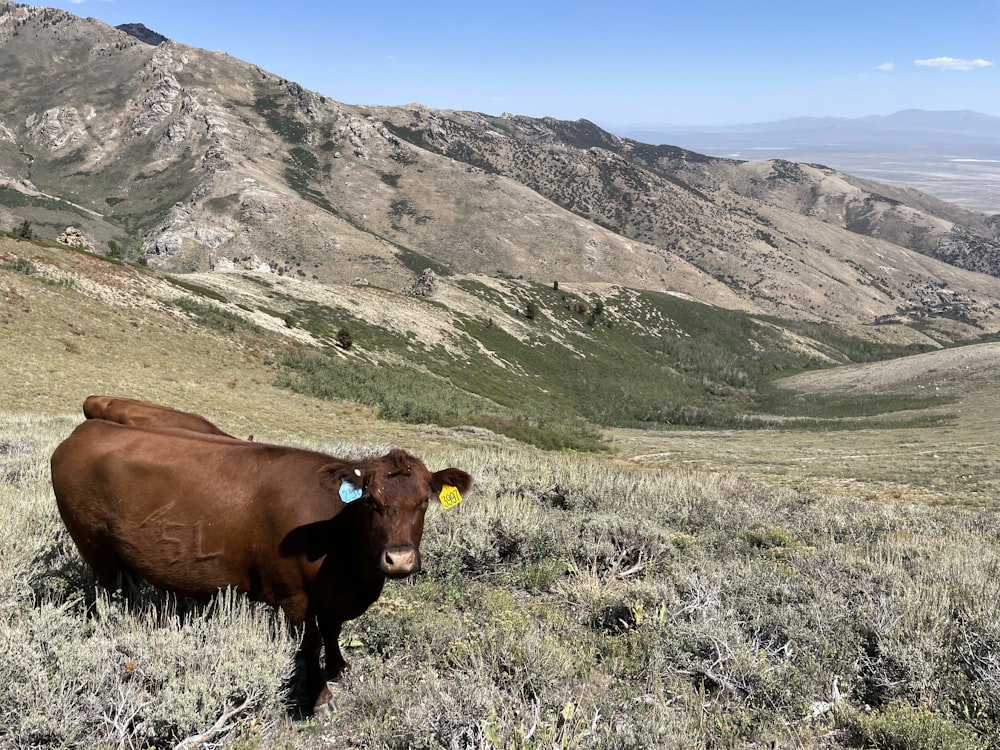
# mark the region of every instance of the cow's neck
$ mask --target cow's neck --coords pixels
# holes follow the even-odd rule
[[[338,592],[331,604],[338,617],[343,620],[352,619],[361,615],[379,598],[385,584],[386,578],[374,565],[358,565],[359,558],[345,551],[340,553],[331,551],[322,562],[320,573],[316,584],[323,590]]]

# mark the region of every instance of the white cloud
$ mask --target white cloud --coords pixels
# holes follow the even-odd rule
[[[938,57],[936,58],[922,59],[913,61],[915,65],[952,70],[961,70],[963,71],[992,66],[992,62],[981,59],[970,60],[966,59],[947,57]]]
[[[894,69],[894,63],[890,62],[886,62],[878,65],[873,69],[885,72],[890,71]]]

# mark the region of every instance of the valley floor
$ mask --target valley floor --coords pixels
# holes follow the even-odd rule
[[[648,467],[685,466],[710,471],[744,474],[788,487],[875,500],[994,506],[1000,498],[1000,457],[995,436],[1000,433],[1000,386],[994,381],[1000,358],[1000,344],[992,343],[936,351],[900,359],[812,372],[786,379],[781,384],[808,398],[811,394],[849,396],[862,400],[883,393],[939,394],[951,402],[921,412],[923,427],[861,428],[848,424],[844,430],[779,429],[758,431],[687,431],[667,432],[615,431],[609,436],[617,452],[631,461]]]

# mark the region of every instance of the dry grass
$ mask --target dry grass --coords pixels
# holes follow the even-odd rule
[[[0,621],[9,655],[2,668],[4,718],[0,747],[172,746],[213,726],[224,712],[243,706],[217,737],[236,747],[641,747],[738,748],[783,745],[815,748],[880,747],[973,748],[1000,740],[1000,670],[996,665],[999,550],[982,529],[996,525],[996,510],[942,508],[784,489],[735,474],[638,467],[613,458],[573,457],[506,445],[429,444],[423,454],[429,463],[462,465],[476,477],[476,491],[452,511],[431,510],[423,547],[428,572],[414,581],[391,585],[367,614],[346,626],[343,645],[354,670],[337,688],[331,710],[304,722],[281,717],[292,643],[275,616],[238,598],[223,598],[208,610],[177,608],[149,592],[132,608],[94,592],[54,508],[47,472],[48,454],[77,418],[0,415],[0,551]],[[819,712],[836,674],[844,697],[835,711]],[[358,443],[333,448],[362,451]]]
[[[617,430],[610,435],[617,452],[638,464],[653,467],[679,466],[710,471],[743,473],[788,487],[809,489],[829,494],[861,497],[871,501],[958,504],[994,507],[1000,494],[1000,457],[996,449],[996,436],[1000,430],[1000,388],[994,378],[1000,345],[984,344],[866,365],[856,365],[803,374],[783,381],[809,399],[811,394],[864,397],[884,393],[920,394],[931,390],[955,398],[954,402],[921,413],[928,426],[812,432],[807,430],[711,431],[659,433]]]
[[[744,473],[776,484],[833,495],[862,497],[870,501],[994,505],[1000,493],[1000,463],[994,439],[997,430],[984,422],[971,425],[961,422],[931,428],[811,433],[801,430],[675,432],[657,435],[614,432],[615,448],[634,462],[648,467],[700,469],[705,471]]]

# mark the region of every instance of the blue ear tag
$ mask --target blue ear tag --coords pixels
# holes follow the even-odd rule
[[[339,491],[340,499],[346,504],[354,501],[362,497],[363,491],[348,481],[342,480]]]

